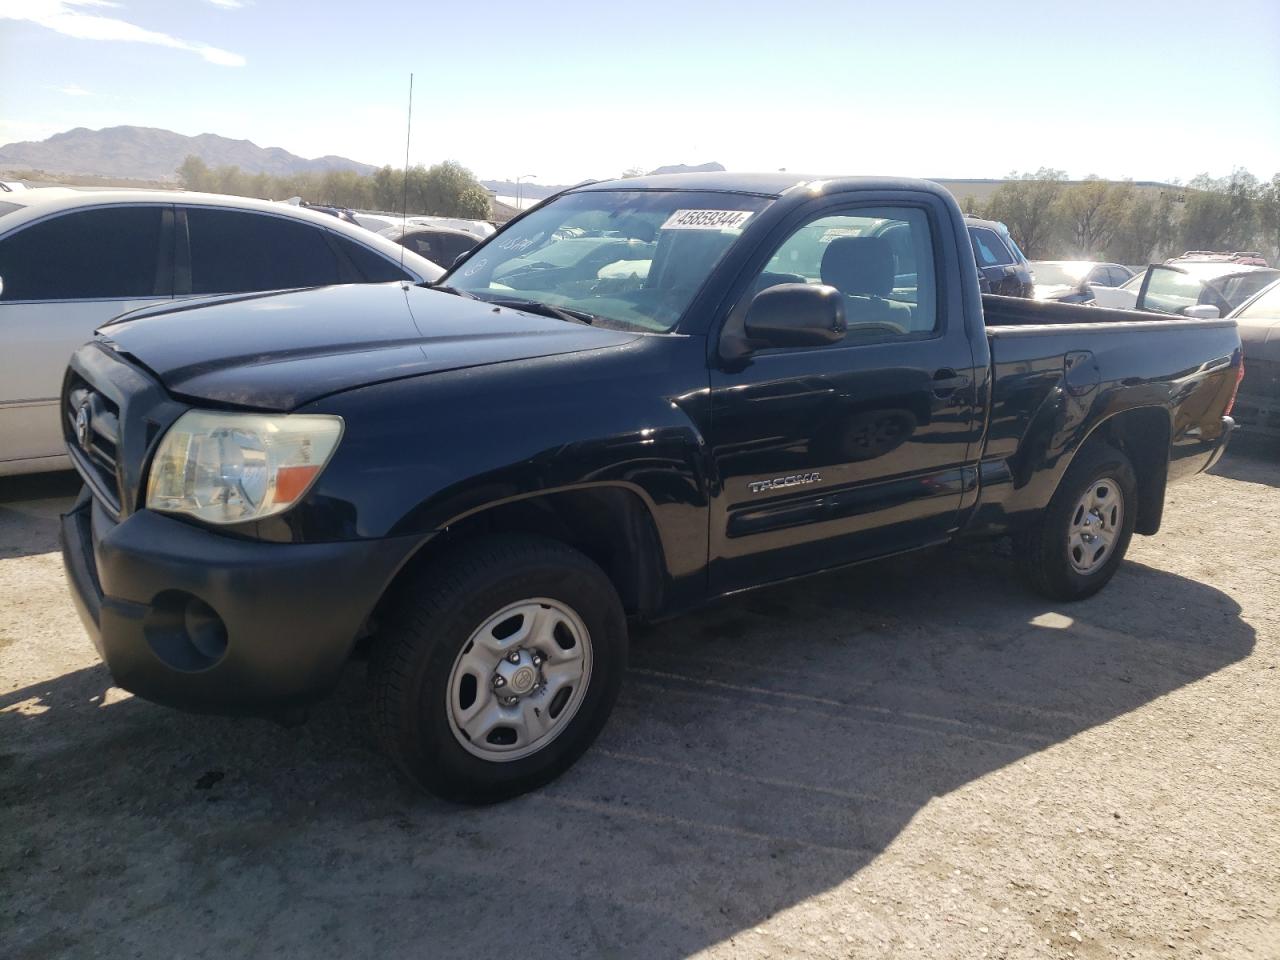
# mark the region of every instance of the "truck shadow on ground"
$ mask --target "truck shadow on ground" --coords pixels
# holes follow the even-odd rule
[[[1233,600],[1209,586],[1130,562],[1107,591],[1086,603],[1056,608],[1022,591],[1010,562],[984,548],[944,550],[784,585],[637,633],[627,684],[612,722],[591,752],[566,777],[537,793],[497,807],[467,810],[417,795],[393,775],[369,742],[362,666],[355,664],[335,697],[315,709],[309,723],[289,730],[264,721],[188,716],[119,695],[101,668],[89,668],[0,696],[0,919],[13,959],[54,955],[138,956],[295,954],[349,956],[684,956],[739,933],[858,874],[935,798],[1218,671],[1250,654],[1255,637]]]
[[[1232,437],[1229,450],[1222,460],[1211,469],[1212,474],[1246,482],[1265,484],[1280,488],[1280,437],[1268,437],[1239,433]]]

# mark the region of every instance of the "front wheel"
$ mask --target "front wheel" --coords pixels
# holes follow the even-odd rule
[[[600,732],[616,700],[625,666],[627,641],[625,619],[617,593],[601,569],[579,552],[557,542],[519,537],[494,537],[466,544],[444,562],[427,566],[406,586],[376,646],[371,666],[376,734],[389,755],[414,782],[443,798],[465,803],[487,803],[510,798],[548,782],[574,763]]]
[[[1069,601],[1084,599],[1102,589],[1114,575],[1130,543],[1136,521],[1137,483],[1132,464],[1123,452],[1100,442],[1083,447],[1071,464],[1040,520],[1017,540],[1022,571],[1032,589],[1051,599]]]

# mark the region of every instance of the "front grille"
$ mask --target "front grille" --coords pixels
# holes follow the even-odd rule
[[[1240,388],[1240,394],[1261,398],[1280,399],[1280,361],[1251,359],[1246,355],[1245,362],[1245,376]]]
[[[114,514],[120,514],[121,488],[119,466],[119,453],[121,446],[119,405],[98,391],[78,373],[70,371],[64,388],[63,410],[68,449],[79,471],[95,493]]]

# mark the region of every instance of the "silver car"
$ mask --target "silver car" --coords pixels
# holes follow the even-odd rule
[[[376,234],[326,215],[289,205],[234,197],[171,191],[80,190],[43,188],[0,194],[0,475],[67,468],[57,399],[69,355],[106,321],[138,306],[188,297],[349,283],[437,280],[444,272],[438,265]]]

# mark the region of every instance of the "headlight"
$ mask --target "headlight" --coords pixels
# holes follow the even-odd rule
[[[341,417],[325,415],[265,415],[224,412],[190,411],[182,415],[163,436],[150,470],[146,506],[157,511],[189,514],[209,523],[233,523],[264,518],[287,510],[305,495],[335,450],[344,429]]]

